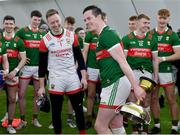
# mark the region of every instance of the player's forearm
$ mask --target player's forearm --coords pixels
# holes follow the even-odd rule
[[[39,55],[39,67],[38,74],[40,78],[45,78],[45,76],[47,72],[47,66],[48,52],[40,52]]]
[[[165,57],[165,61],[174,61],[180,59],[180,52],[178,52],[170,56],[167,56]]]
[[[44,84],[45,80],[45,77],[41,77],[40,79],[39,77],[39,82],[40,88],[45,88],[45,82]]]
[[[117,61],[120,67],[123,72],[127,77],[131,84],[133,88],[135,88],[139,85],[138,84],[136,80],[133,72],[126,60],[124,53],[121,47],[120,46],[116,46],[118,47],[115,47],[112,49],[110,51],[111,56]]]
[[[131,84],[134,89],[135,89],[136,86],[137,88],[138,84],[135,77],[133,72],[126,60],[119,60],[119,62],[118,62],[123,72],[127,77]]]
[[[87,79],[87,74],[86,70],[81,70],[81,74],[83,79]]]
[[[2,65],[4,70],[8,73],[9,73],[9,64],[7,56],[7,55],[6,53],[3,57],[3,64]]]
[[[19,70],[26,64],[26,52],[20,52],[20,56],[19,54],[20,58],[20,61],[18,65],[18,66],[14,69]]]
[[[73,47],[73,51],[76,61],[77,59],[79,69],[81,70],[85,70],[86,68],[83,56],[82,57],[82,53],[79,47]]]

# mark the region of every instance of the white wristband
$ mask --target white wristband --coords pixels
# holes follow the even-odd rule
[[[162,57],[162,60],[163,62],[166,61],[166,57]]]
[[[13,69],[17,72],[19,72],[19,69],[17,68]]]

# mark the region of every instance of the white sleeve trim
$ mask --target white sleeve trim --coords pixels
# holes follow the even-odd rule
[[[175,45],[177,46],[173,46],[172,48],[176,48],[180,47],[180,45]]]
[[[152,53],[158,53],[158,49],[157,51],[152,51]]]
[[[120,45],[120,43],[117,43],[117,44],[113,46],[107,50],[109,52],[115,48],[119,47]]]
[[[21,53],[26,53],[26,51],[22,51],[24,52],[18,52]]]
[[[3,55],[3,56],[7,56],[7,53],[6,53],[4,54]]]

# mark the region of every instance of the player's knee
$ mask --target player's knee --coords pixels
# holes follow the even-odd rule
[[[18,92],[18,99],[20,100],[25,98],[25,93],[23,92]]]
[[[16,97],[9,97],[8,100],[9,100],[9,104],[13,104],[16,103]]]
[[[108,126],[106,129],[105,125],[98,121],[96,121],[94,126],[95,130],[99,133],[105,132],[108,128]]]
[[[177,104],[176,99],[177,98],[169,98],[168,102],[170,106],[172,106],[176,104]]]

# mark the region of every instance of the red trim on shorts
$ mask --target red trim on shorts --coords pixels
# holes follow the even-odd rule
[[[9,85],[11,84],[6,84],[8,88],[9,87],[17,87],[15,86],[19,87],[19,84]]]
[[[87,79],[88,84],[89,82],[92,83],[98,83],[98,81],[88,80]]]
[[[48,90],[49,95],[50,94],[63,95],[66,93],[64,92],[60,92],[52,90]]]
[[[162,87],[166,87],[175,85],[175,83],[173,81],[172,83],[162,84],[159,85]]]
[[[99,108],[101,108],[114,109],[119,108],[119,106],[113,106],[102,104],[101,105],[100,103]],[[121,107],[120,106],[120,108],[121,108]]]
[[[30,77],[19,77],[19,79],[26,80],[28,80],[32,78]]]
[[[29,80],[30,79],[31,80],[32,79],[36,81],[38,81],[40,80],[32,77],[19,77],[19,79],[25,80]]]
[[[71,92],[66,92],[66,94],[73,94],[77,93],[81,91],[81,88],[78,88],[78,89],[70,91]]]
[[[86,130],[79,130],[79,134],[86,134]]]

